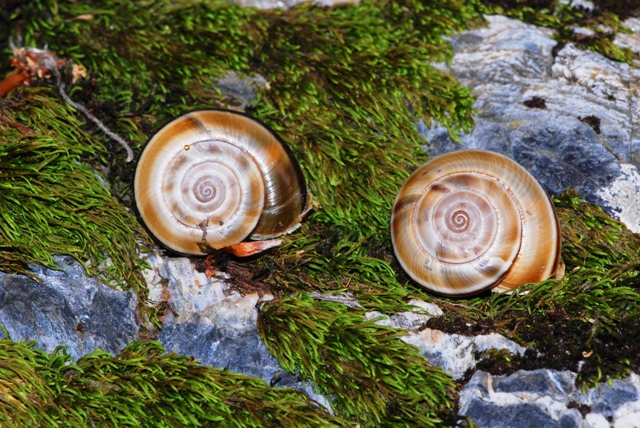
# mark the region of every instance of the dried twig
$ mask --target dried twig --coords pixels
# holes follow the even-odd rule
[[[64,101],[80,111],[106,134],[121,145],[127,153],[126,163],[132,161],[134,157],[133,152],[128,143],[105,126],[99,119],[89,112],[89,110],[80,104],[73,101],[66,92],[64,83],[61,77],[60,68],[67,63],[65,60],[58,59],[53,53],[43,50],[32,48],[15,49],[11,64],[17,71],[0,82],[0,98],[3,97],[20,84],[30,85],[33,78],[50,78],[52,72],[56,78],[56,82],[60,94]],[[79,77],[85,76],[84,70],[74,67],[74,81]]]
[[[342,303],[349,307],[362,307],[356,298],[350,293],[333,294],[313,292],[308,294],[314,299]]]
[[[58,89],[60,94],[64,100],[66,102],[75,108],[80,111],[106,134],[121,145],[127,153],[127,157],[126,162],[130,162],[133,160],[134,156],[133,152],[127,142],[110,130],[96,117],[92,114],[82,105],[73,101],[67,94],[65,90],[65,85],[62,81],[60,73],[57,67],[53,66],[52,70],[57,80]]]
[[[30,135],[34,133],[34,130],[28,127],[0,116],[0,122],[2,122],[17,129],[21,132],[26,135]]]

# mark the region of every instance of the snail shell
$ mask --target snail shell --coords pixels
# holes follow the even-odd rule
[[[442,155],[426,163],[413,173],[401,189],[394,203],[391,220],[391,236],[395,252],[402,267],[414,280],[431,291],[446,295],[469,295],[494,287],[498,290],[506,291],[528,282],[537,282],[558,274],[562,266],[560,261],[561,237],[556,212],[546,192],[532,175],[514,161],[500,154],[478,150],[465,150]]]
[[[239,113],[223,110],[201,110],[184,114],[171,121],[154,134],[145,146],[137,165],[134,182],[135,201],[140,216],[150,232],[167,247],[177,252],[187,254],[205,254],[210,248],[219,249],[238,243],[246,239],[264,240],[287,233],[298,227],[301,220],[308,210],[311,201],[300,167],[289,148],[275,133],[256,120]]]

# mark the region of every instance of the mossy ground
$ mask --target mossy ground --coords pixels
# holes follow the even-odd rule
[[[68,67],[62,75],[71,96],[139,150],[153,130],[177,114],[196,108],[233,107],[238,102],[216,89],[215,82],[230,70],[246,75],[261,74],[268,82],[247,110],[279,132],[298,157],[318,205],[299,230],[278,249],[251,260],[230,262],[247,285],[270,289],[279,299],[261,309],[259,328],[265,343],[286,369],[312,381],[318,390],[331,397],[338,416],[334,418],[304,400],[242,378],[207,369],[196,370],[194,362],[174,355],[163,357],[156,344],[135,344],[117,358],[98,353],[67,369],[67,356],[48,356],[21,345],[3,341],[2,346],[20,350],[2,358],[25,366],[0,375],[14,404],[5,408],[8,424],[37,419],[44,425],[71,424],[82,420],[107,425],[148,423],[140,403],[151,405],[158,420],[186,425],[215,424],[201,410],[213,408],[233,424],[278,425],[272,415],[290,414],[295,422],[324,425],[397,426],[451,424],[455,422],[455,384],[388,329],[363,320],[364,310],[390,312],[407,309],[406,301],[416,297],[439,304],[447,313],[431,325],[455,332],[496,331],[545,354],[539,359],[519,359],[498,353],[486,353],[484,367],[503,371],[548,365],[575,370],[579,359],[586,361],[580,378],[587,383],[640,370],[637,349],[611,346],[617,340],[630,346],[638,342],[638,237],[571,193],[556,200],[564,238],[565,280],[526,285],[527,294],[489,295],[459,301],[431,296],[410,282],[395,263],[388,232],[389,215],[396,192],[414,168],[427,160],[414,125],[417,119],[440,121],[454,133],[472,127],[471,92],[429,63],[449,60],[453,52],[442,36],[482,23],[482,13],[500,12],[555,29],[560,44],[572,40],[569,26],[607,24],[615,31],[624,31],[605,6],[589,13],[546,2],[533,9],[523,1],[487,5],[474,0],[420,1],[365,0],[357,7],[318,8],[306,3],[287,11],[257,11],[218,1],[155,1],[96,0],[87,2],[57,1],[6,2],[0,13],[1,73],[9,73],[9,36],[18,45],[48,49],[61,58],[86,67],[90,77],[73,85]],[[0,271],[24,272],[28,262],[52,264],[51,253],[71,254],[114,285],[134,288],[146,304],[138,270],[144,263],[137,251],[152,242],[131,213],[132,164],[124,164],[124,151],[60,99],[53,81],[44,79],[14,90],[0,105],[0,142],[1,206],[0,229]],[[633,62],[630,52],[613,47],[609,32],[582,44],[618,60]],[[307,292],[351,292],[363,304],[361,309],[308,298]],[[194,398],[168,408],[175,392],[185,390]],[[179,366],[179,373],[157,369],[159,362]],[[163,395],[158,392],[155,374],[163,373]],[[261,402],[262,394],[273,394],[273,408]],[[28,135],[9,123],[16,122],[34,131]],[[244,395],[231,394],[248,382]],[[229,410],[233,404],[245,410]]]

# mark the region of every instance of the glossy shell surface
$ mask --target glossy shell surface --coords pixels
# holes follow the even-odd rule
[[[267,239],[281,235],[296,228],[307,209],[310,200],[300,167],[286,144],[272,131],[256,120],[240,113],[223,110],[201,110],[187,113],[172,120],[153,135],[143,150],[137,165],[134,182],[134,192],[138,213],[150,232],[165,246],[177,252],[187,254],[205,254],[209,248],[219,249],[248,239]]]
[[[444,295],[470,295],[492,288],[503,291],[513,289],[525,283],[541,281],[556,274],[560,266],[561,236],[554,207],[544,189],[532,175],[517,163],[500,154],[478,150],[464,150],[443,155],[433,159],[414,172],[400,190],[393,207],[391,222],[391,236],[396,255],[403,269],[417,282],[429,290]]]

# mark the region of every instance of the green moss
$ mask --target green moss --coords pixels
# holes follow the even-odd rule
[[[100,177],[87,165],[80,162],[85,158],[99,158],[104,155],[104,148],[88,137],[72,110],[60,102],[48,88],[29,89],[28,98],[19,93],[4,103],[3,117],[26,126],[33,132],[27,136],[11,125],[0,124],[0,268],[4,272],[27,273],[27,263],[39,263],[55,268],[51,254],[68,254],[83,262],[90,274],[102,276],[105,281],[127,288],[131,287],[139,293],[142,300],[147,293],[136,273],[142,263],[137,256],[137,238],[141,232],[139,224],[105,188]]]
[[[296,289],[345,290],[354,291],[366,306],[386,310],[406,308],[407,291],[398,284],[389,263],[388,217],[395,193],[411,171],[426,159],[414,122],[419,118],[440,121],[455,131],[469,129],[472,99],[469,91],[451,77],[429,66],[428,61],[446,61],[453,55],[443,36],[479,18],[469,4],[451,1],[433,7],[417,2],[365,2],[359,7],[318,8],[306,4],[292,10],[262,12],[215,1],[191,2],[157,1],[152,8],[137,2],[112,1],[83,3],[35,1],[15,10],[15,32],[21,35],[26,46],[47,46],[60,57],[85,66],[92,78],[70,88],[71,97],[84,104],[117,133],[131,140],[138,151],[151,129],[176,114],[191,108],[224,106],[229,100],[214,89],[214,82],[228,70],[262,74],[269,83],[250,112],[279,131],[298,156],[319,206],[300,233],[293,236],[275,256],[262,258],[256,263],[277,266],[272,287],[284,294]],[[286,324],[282,337],[311,313],[339,340],[325,338],[292,349],[292,361],[270,340],[272,351],[289,370],[298,367],[324,392],[335,394],[336,409],[354,422],[434,425],[439,415],[451,405],[451,383],[443,372],[432,368],[415,350],[398,339],[395,332],[362,321],[362,312],[350,312],[339,304],[317,303],[303,298],[274,303],[268,314],[261,318],[264,330]],[[137,419],[141,425],[156,419],[185,424],[194,413],[219,418],[230,410],[224,403],[238,383],[212,384],[206,371],[191,370],[193,381],[147,369],[147,360],[128,356],[127,351],[115,359],[100,354],[85,358],[64,374],[65,384],[54,389],[71,392],[55,398],[63,418],[82,423],[114,424]],[[122,155],[102,134],[87,126],[77,131],[76,144],[66,150],[79,156],[65,156],[64,183],[75,169],[89,170],[78,161],[113,163],[115,173],[108,177],[117,196],[127,202],[131,169],[112,159]],[[233,411],[228,424],[268,424],[283,417],[278,407],[267,408],[247,399],[248,407],[259,415]],[[64,229],[50,235],[67,246],[43,245],[44,252],[32,261],[47,262],[48,253],[72,254],[84,261],[89,253],[98,262],[101,252],[80,251],[71,250]],[[112,225],[122,218],[131,228],[128,240],[109,244],[116,248],[130,248],[130,241],[144,234],[119,212],[100,211],[104,222]],[[163,405],[188,393],[193,382],[209,400],[207,412],[196,413],[203,404],[185,399],[169,412]],[[34,90],[13,93],[11,101],[34,106]],[[344,385],[359,384],[361,389],[347,390],[330,379],[346,367],[349,374],[341,377]],[[86,227],[98,221],[82,212],[74,221]],[[306,418],[343,425],[317,412]],[[339,351],[353,363],[347,366],[328,351]],[[319,374],[319,364],[331,364],[330,376]],[[100,229],[96,248],[112,248],[98,239],[107,234]],[[135,252],[117,254],[134,264]],[[33,120],[34,112],[24,110],[21,120]],[[48,213],[49,207],[33,206],[33,213]],[[321,353],[322,358],[306,359],[305,352]],[[155,401],[160,389],[167,394],[163,400]],[[58,127],[57,117],[46,117]],[[63,216],[75,208],[63,207]]]
[[[331,398],[333,407],[337,414],[363,426],[439,426],[441,414],[451,407],[453,385],[448,375],[439,369],[431,367],[415,348],[401,341],[393,329],[379,326],[370,321],[363,321],[363,312],[350,310],[344,304],[324,301],[315,301],[306,294],[295,298],[287,298],[267,304],[259,316],[259,332],[268,349],[276,356],[285,370],[298,374],[304,379],[312,380],[318,391]]]
[[[252,112],[280,132],[293,147],[309,178],[312,192],[321,206],[314,220],[323,225],[359,231],[360,236],[387,230],[391,205],[397,191],[412,170],[427,159],[420,147],[424,142],[416,131],[415,122],[419,116],[429,124],[433,118],[446,125],[467,129],[471,124],[470,116],[472,100],[469,91],[450,77],[428,65],[428,61],[442,61],[451,58],[451,48],[440,38],[476,14],[462,3],[442,2],[442,7],[459,8],[448,17],[451,28],[435,26],[431,32],[419,32],[422,27],[446,14],[438,7],[440,13],[417,2],[366,2],[358,8],[339,8],[324,10],[306,5],[287,13],[270,17],[256,70],[270,79],[271,87]]]
[[[75,364],[62,348],[50,355],[35,349],[29,344],[0,340],[0,388],[3,404],[0,408],[0,424],[9,427],[36,426],[128,426],[151,427],[202,426],[249,427],[304,426],[340,427],[346,425],[342,419],[332,416],[302,393],[295,390],[269,387],[261,380],[223,370],[200,366],[194,359],[165,353],[161,345],[155,342],[133,342],[116,357],[97,351],[80,359]]]

